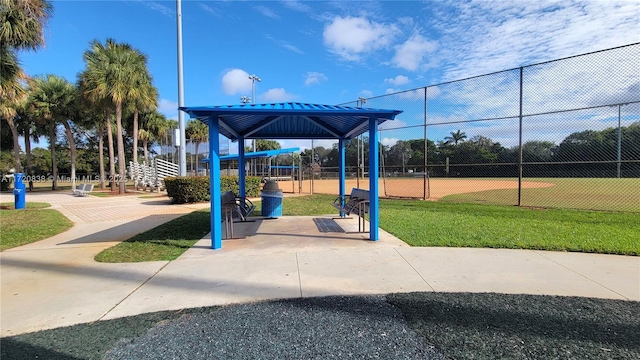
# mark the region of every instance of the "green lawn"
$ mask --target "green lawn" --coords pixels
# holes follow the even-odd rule
[[[58,211],[46,208],[51,206],[47,203],[27,202],[25,210],[14,210],[14,203],[0,203],[0,251],[24,245],[56,235],[72,227],[73,223]]]
[[[413,200],[400,200],[380,199],[380,227],[413,246],[433,246],[531,249],[633,255],[640,255],[640,222],[637,214],[627,213],[574,210],[518,208],[513,206],[447,203]],[[98,262],[128,262],[174,260],[209,232],[209,211],[205,209],[188,214],[150,230],[104,251],[95,257]],[[331,204],[336,197],[332,195],[317,194],[311,196],[287,197],[283,198],[283,215],[297,216],[322,215],[336,213]],[[255,215],[260,215],[260,201],[256,201]]]
[[[487,247],[492,248],[512,248],[588,252],[633,255],[640,255],[640,223],[638,214],[630,213],[601,212],[578,210],[543,209],[522,208],[511,206],[447,203],[411,200],[381,200],[380,226],[387,231],[413,246]]]
[[[135,236],[134,237],[105,250],[96,255],[95,260],[101,262],[133,262],[174,260],[182,254],[210,231],[209,210],[199,210],[173,220]]]
[[[522,206],[563,208],[612,211],[640,212],[640,178],[625,178],[621,179],[609,178],[525,178],[524,182],[535,182],[554,183],[553,187],[537,188],[522,188]],[[517,205],[517,189],[500,189],[451,195],[444,197],[439,201],[454,202],[513,205]]]

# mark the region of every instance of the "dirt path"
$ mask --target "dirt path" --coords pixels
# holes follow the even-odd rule
[[[437,200],[448,195],[489,190],[502,189],[517,189],[518,185],[518,180],[484,179],[430,179],[427,190],[421,178],[392,178],[392,179],[379,179],[379,197],[411,197],[422,198],[426,192],[430,200]],[[313,180],[313,193],[338,194],[338,179],[330,180]],[[346,187],[348,193],[351,188],[357,187],[365,189],[369,189],[369,184],[368,179],[361,179],[358,184],[357,179],[348,179]],[[522,183],[524,188],[532,188],[549,187],[554,186],[554,183],[526,181]],[[290,182],[279,182],[280,187],[285,192],[292,192],[294,185]],[[302,182],[301,193],[310,193],[311,180],[307,180]],[[298,183],[295,183],[295,193],[299,191]]]

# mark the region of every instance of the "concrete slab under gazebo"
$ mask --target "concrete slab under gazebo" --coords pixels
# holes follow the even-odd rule
[[[270,104],[249,104],[218,106],[179,107],[192,118],[196,118],[209,126],[209,135],[211,212],[210,216],[212,249],[222,248],[222,219],[221,210],[219,133],[239,144],[238,149],[239,197],[245,197],[245,157],[244,140],[253,139],[329,139],[338,140],[339,176],[339,193],[342,198],[346,195],[345,154],[346,141],[367,132],[369,136],[369,158],[370,226],[369,239],[375,241],[379,239],[378,178],[378,125],[389,120],[394,120],[401,110],[378,109],[301,103],[274,103]]]

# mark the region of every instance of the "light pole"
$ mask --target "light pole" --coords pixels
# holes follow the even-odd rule
[[[254,74],[249,76],[249,78],[252,82],[252,97],[249,101],[252,99],[255,101],[255,83],[256,81],[260,82],[263,80],[256,75]],[[257,175],[256,166],[255,160],[252,160],[252,164],[253,172],[254,176]],[[256,150],[256,145],[255,140],[256,139],[252,140],[252,147],[254,153]]]
[[[245,96],[241,96],[240,99],[241,103],[244,104],[251,103],[251,97]],[[242,143],[243,149],[245,145],[243,140],[243,145]],[[252,159],[252,163],[253,165],[253,161]]]
[[[617,105],[618,111],[618,118],[617,139],[617,178],[621,178],[621,144],[622,140],[621,119],[621,106],[624,106],[629,104],[627,103],[623,103],[612,106],[612,107],[616,107]]]
[[[180,107],[184,106],[184,94],[183,71],[183,60],[182,37],[182,19],[181,0],[176,0],[177,18],[177,46],[178,80],[178,106]],[[185,121],[183,112],[179,110],[178,114],[179,136],[179,172],[180,176],[186,176],[186,158],[185,135]]]

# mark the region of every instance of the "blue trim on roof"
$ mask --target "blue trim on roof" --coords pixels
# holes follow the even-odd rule
[[[378,125],[389,120],[394,120],[396,115],[401,114],[402,110],[394,110],[289,102],[287,103],[249,104],[211,106],[181,107],[179,109],[189,114],[191,118],[197,118],[208,124],[209,119],[218,117],[221,134],[234,141],[241,137],[248,139],[336,139],[341,138],[350,139],[367,132],[370,124],[369,119],[376,118]]]

